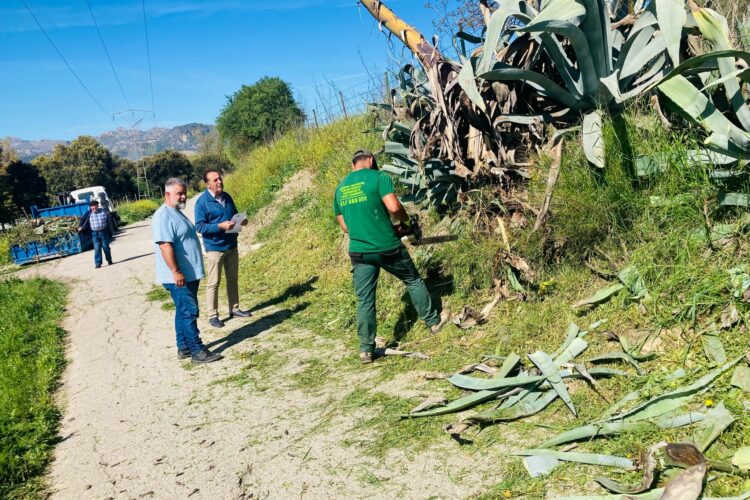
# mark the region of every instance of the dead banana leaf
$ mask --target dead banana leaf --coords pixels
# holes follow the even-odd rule
[[[469,329],[479,324],[486,322],[491,312],[503,297],[508,295],[499,279],[495,279],[495,290],[493,298],[479,313],[469,306],[464,306],[461,312],[452,316],[452,322],[462,329]]]
[[[410,413],[415,413],[419,412],[439,406],[443,406],[447,403],[447,399],[442,396],[431,396],[427,398],[414,408],[412,409]]]
[[[666,485],[664,492],[659,498],[659,500],[696,500],[700,497],[703,490],[703,483],[707,469],[707,464],[704,456],[693,445],[683,444],[673,445],[671,444],[667,446],[666,452],[669,457],[676,462],[685,465],[696,462],[695,465],[691,465],[674,479]]]

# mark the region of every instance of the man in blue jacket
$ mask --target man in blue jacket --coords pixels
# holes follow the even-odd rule
[[[235,225],[231,220],[238,212],[231,196],[223,190],[223,180],[220,171],[211,169],[205,172],[203,179],[208,189],[198,198],[195,208],[195,226],[203,238],[204,247],[206,251],[206,300],[210,326],[219,328],[225,326],[218,314],[218,291],[221,281],[222,267],[226,276],[226,287],[229,306],[229,317],[249,317],[252,313],[239,309],[238,274],[239,258],[237,244],[238,233],[228,233]],[[248,224],[246,219],[242,224]]]

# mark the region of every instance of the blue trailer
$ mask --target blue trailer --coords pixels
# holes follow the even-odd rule
[[[43,218],[69,216],[82,217],[90,209],[87,202],[44,208],[39,208],[36,206],[31,206],[32,217],[36,219]]]
[[[63,257],[83,252],[93,248],[93,242],[90,233],[72,233],[54,237],[44,242],[31,241],[24,244],[17,244],[10,248],[12,258],[15,264],[20,265],[37,262],[54,257]],[[36,219],[59,217],[82,217],[89,209],[87,202],[45,208],[31,207],[32,217]]]
[[[52,238],[45,242],[29,242],[25,244],[14,245],[11,249],[11,255],[15,264],[20,265],[37,262],[46,259],[54,257],[63,257],[83,252],[92,248],[93,244],[92,238],[90,233],[72,233]]]

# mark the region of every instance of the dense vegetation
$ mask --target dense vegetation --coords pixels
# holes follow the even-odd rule
[[[730,307],[736,307],[741,321],[729,326],[720,336],[730,358],[747,350],[748,305],[736,296],[728,270],[745,263],[749,248],[744,233],[746,225],[724,226],[737,221],[741,213],[716,202],[717,185],[711,180],[708,169],[687,160],[695,140],[680,131],[665,131],[655,116],[632,110],[624,115],[630,144],[619,143],[612,123],[605,122],[603,134],[608,152],[608,168],[600,172],[590,167],[577,141],[566,142],[547,229],[533,232],[533,220],[518,219],[506,228],[511,251],[528,259],[535,276],[522,284],[521,300],[502,301],[487,323],[466,331],[451,327],[434,337],[419,323],[402,286],[389,277],[381,279],[378,308],[379,334],[404,346],[416,345],[432,359],[416,366],[410,360],[390,360],[380,365],[373,385],[405,372],[452,372],[489,354],[527,353],[539,348],[551,353],[561,344],[570,321],[584,328],[595,321],[606,319],[606,329],[637,341],[647,335],[653,336],[658,359],[643,364],[647,375],[600,381],[601,399],[583,386],[571,395],[581,414],[571,421],[562,402],[553,403],[542,418],[489,427],[472,435],[468,447],[477,451],[496,444],[532,447],[548,436],[591,420],[626,392],[650,385],[654,394],[669,388],[664,376],[680,367],[699,375],[711,365],[700,346],[700,333]],[[360,147],[379,148],[379,138],[359,133],[370,126],[362,119],[339,122],[318,131],[289,133],[274,145],[252,153],[226,183],[242,208],[262,206],[273,198],[264,182],[277,187],[296,169],[309,168],[314,174],[313,189],[284,206],[277,217],[260,235],[265,246],[242,261],[242,291],[261,302],[272,297],[284,297],[283,307],[305,309],[290,324],[345,342],[353,354],[356,350],[355,302],[345,245],[330,212],[334,188],[349,169],[349,152]],[[426,235],[450,231],[458,241],[415,249],[412,253],[436,297],[455,313],[465,305],[479,308],[490,300],[493,280],[508,271],[502,262],[505,245],[500,235],[499,219],[492,211],[492,194],[478,190],[467,196],[462,213],[422,212]],[[455,415],[414,421],[396,418],[419,401],[411,399],[358,399],[360,405],[368,405],[375,431],[382,431],[381,438],[367,445],[381,455],[394,446],[416,451],[437,440],[448,440],[441,427],[455,420]],[[514,495],[544,496],[547,491],[580,491],[588,487],[593,469],[571,475],[568,467],[546,479],[529,479],[516,458],[502,464],[504,479],[487,496],[508,490]],[[728,374],[708,394],[690,403],[691,411],[721,400],[737,419],[709,451],[708,458],[721,458],[724,452],[747,444],[750,418],[744,408],[748,395],[728,384]],[[570,305],[608,283],[606,278],[629,264],[638,267],[650,294],[641,302],[623,294],[594,309],[574,310]],[[691,431],[651,429],[581,444],[578,450],[634,456],[661,438],[676,441],[688,438]],[[549,157],[536,157],[527,202],[533,208],[541,205],[546,188]],[[655,154],[670,158],[665,171],[638,178],[630,160],[640,154]],[[743,491],[744,478],[722,476],[708,484],[708,495],[731,495]],[[604,335],[589,334],[587,357],[613,350]],[[354,355],[334,366],[320,368],[326,373],[357,369]],[[535,436],[520,443],[508,441],[520,435]],[[257,293],[260,284],[269,288]]]
[[[296,102],[289,84],[277,77],[265,77],[252,85],[244,85],[236,92],[227,98],[227,102],[216,121],[217,128],[222,138],[235,154],[243,153],[302,123],[304,119],[304,113]]]
[[[64,310],[66,291],[63,285],[42,279],[23,280],[11,279],[0,282],[0,389],[0,498],[23,498],[31,495],[42,486],[40,477],[51,457],[51,452],[56,439],[59,414],[53,400],[53,394],[64,363],[63,332],[59,325]]]
[[[131,202],[118,204],[118,212],[124,224],[131,224],[145,219],[151,216],[160,206],[158,202],[152,199],[144,199]]]

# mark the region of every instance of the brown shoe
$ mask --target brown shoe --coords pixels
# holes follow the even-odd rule
[[[359,356],[361,364],[371,364],[373,361],[373,354],[368,352],[361,352]]]
[[[451,318],[450,310],[443,310],[440,315],[440,321],[438,324],[434,325],[430,328],[432,334],[436,334],[440,332],[449,322]]]

